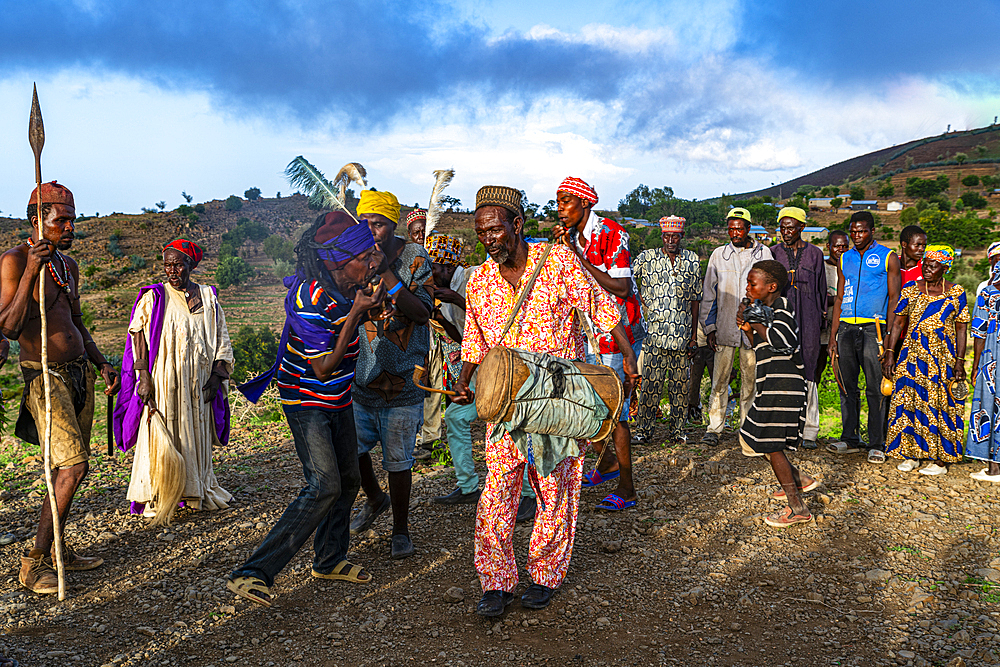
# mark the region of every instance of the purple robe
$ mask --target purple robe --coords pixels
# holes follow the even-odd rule
[[[804,376],[807,382],[817,382],[816,370],[820,349],[820,337],[827,309],[827,285],[824,254],[818,247],[807,242],[803,248],[799,249],[790,248],[783,243],[771,247],[774,258],[788,269],[788,284],[782,296],[786,297],[798,323],[802,355],[805,368]]]
[[[136,392],[138,381],[138,373],[133,370],[134,360],[131,332],[127,336],[122,364],[121,387],[113,414],[112,423],[115,441],[119,450],[125,452],[135,445],[138,435],[140,422],[145,405]],[[152,317],[150,325],[149,356],[150,367],[158,354],[166,304],[166,292],[163,284],[155,284],[141,288],[134,304],[130,318],[135,315],[135,309],[145,292],[153,291],[153,304]],[[212,409],[217,437],[222,445],[226,445],[229,439],[230,427],[226,398],[220,390],[212,402]],[[214,286],[212,291],[218,296]]]

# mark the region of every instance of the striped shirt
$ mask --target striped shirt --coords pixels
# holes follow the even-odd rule
[[[306,410],[341,411],[352,405],[351,386],[359,353],[359,340],[356,329],[346,332],[354,339],[348,346],[343,359],[330,378],[325,382],[318,380],[311,366],[312,360],[330,353],[353,305],[338,292],[328,292],[316,281],[301,283],[295,295],[295,313],[315,326],[331,331],[333,335],[328,349],[312,349],[291,329],[276,377],[281,401],[287,411]]]

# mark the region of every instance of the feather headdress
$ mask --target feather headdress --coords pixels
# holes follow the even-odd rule
[[[455,173],[453,169],[434,171],[435,180],[430,199],[426,216],[425,238],[430,236],[441,216],[441,205],[440,201],[444,190],[450,183]]]
[[[326,179],[319,170],[302,156],[298,156],[285,168],[285,175],[292,186],[301,190],[309,196],[310,202],[323,208],[345,212],[357,221],[357,217],[347,208],[344,200],[336,187]],[[345,170],[353,165],[360,168],[359,172],[364,183],[364,169],[360,164],[351,163],[338,173],[338,180]],[[346,180],[341,191],[346,192]]]

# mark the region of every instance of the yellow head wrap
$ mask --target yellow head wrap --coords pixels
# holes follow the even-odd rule
[[[400,216],[400,205],[395,195],[389,192],[381,192],[369,190],[362,190],[360,194],[360,199],[357,209],[357,214],[360,216],[364,214],[371,213],[381,214],[389,219],[394,223],[398,224]]]

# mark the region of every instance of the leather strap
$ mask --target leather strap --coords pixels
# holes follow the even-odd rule
[[[504,328],[498,343],[501,344],[510,330],[518,313],[525,302],[536,280],[550,253],[552,248],[552,244],[546,244],[544,250],[527,282],[525,284]]]

